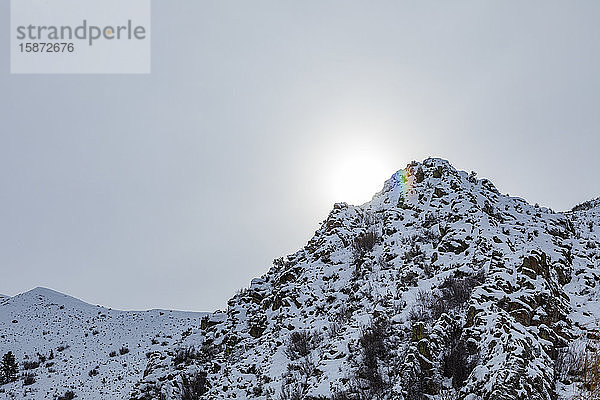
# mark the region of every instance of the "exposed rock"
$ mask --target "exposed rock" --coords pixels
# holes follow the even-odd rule
[[[597,305],[600,298],[600,208],[597,201],[574,208],[570,213],[557,213],[499,193],[491,182],[454,169],[446,160],[428,159],[421,163],[414,162],[392,176],[370,202],[360,207],[339,202],[306,246],[293,255],[275,261],[271,270],[229,301],[227,312],[209,317],[201,329],[182,339],[178,346],[200,346],[210,340],[214,349],[209,363],[198,361],[181,371],[173,370],[172,350],[151,356],[144,381],[133,389],[131,399],[142,399],[148,384],[154,385],[166,399],[180,399],[180,377],[197,370],[206,371],[210,387],[202,399],[275,399],[295,381],[303,399],[329,399],[336,393],[346,393],[349,398],[406,399],[426,393],[436,399],[444,393],[452,393],[462,400],[534,399],[555,400],[561,395],[553,372],[558,351],[579,338],[599,339]],[[310,331],[308,356],[293,360],[285,353],[292,334]],[[384,338],[370,347],[364,343],[371,321],[387,320]]]

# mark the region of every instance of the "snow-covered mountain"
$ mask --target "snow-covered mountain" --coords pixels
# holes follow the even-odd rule
[[[36,382],[25,387],[22,380],[1,387],[6,398],[50,398],[71,389],[82,399],[176,400],[207,399],[315,400],[374,399],[551,400],[600,397],[600,199],[589,201],[561,214],[500,193],[490,181],[453,168],[446,160],[430,159],[413,163],[393,175],[369,203],[359,206],[338,203],[308,243],[295,254],[276,259],[266,273],[229,299],[227,310],[207,315],[161,311],[123,312],[92,306],[43,288],[0,301],[1,351],[13,350],[20,361],[54,350],[54,365],[43,364],[34,369]],[[118,355],[123,345],[131,352]]]
[[[312,239],[297,253],[275,260],[268,272],[231,298],[226,311],[214,313],[182,341],[151,356],[143,378],[131,392],[131,399],[337,399],[531,399],[548,400],[571,398],[599,390],[585,365],[600,364],[597,348],[600,335],[600,205],[598,200],[581,205],[564,214],[501,194],[490,181],[453,168],[446,160],[428,159],[421,163],[414,162],[392,176],[370,202],[360,206],[337,203]]]
[[[71,390],[80,399],[114,400],[127,398],[133,384],[141,378],[149,354],[172,345],[178,341],[187,330],[199,326],[203,313],[182,312],[161,310],[141,311],[118,311],[88,304],[74,298],[46,288],[37,288],[11,298],[0,299],[0,356],[12,351],[19,366],[21,378],[14,382],[0,386],[0,399],[55,399]],[[29,381],[24,380],[26,376],[31,376]]]

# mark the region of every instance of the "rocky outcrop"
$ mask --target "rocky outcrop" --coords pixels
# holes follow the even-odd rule
[[[598,338],[597,302],[600,297],[599,249],[600,213],[595,202],[563,214],[500,193],[490,181],[457,170],[444,160],[430,158],[421,163],[414,162],[392,176],[370,202],[360,206],[337,203],[312,239],[298,253],[275,260],[268,272],[230,299],[227,311],[215,313],[173,347],[151,356],[143,381],[132,390],[131,399],[142,400],[149,393],[158,393],[166,399],[180,399],[191,378],[201,373],[206,378],[196,395],[204,399],[372,399],[417,399],[428,398],[554,400],[562,396],[555,374],[555,363],[561,349],[581,338]],[[196,349],[182,362],[181,349]],[[289,348],[301,344],[301,357]]]

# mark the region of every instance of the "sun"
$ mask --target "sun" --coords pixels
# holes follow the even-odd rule
[[[368,146],[354,146],[341,149],[331,160],[328,168],[330,172],[326,182],[328,195],[335,202],[346,202],[350,204],[359,205],[369,201],[375,193],[381,190],[385,181],[390,178],[394,171],[390,165],[384,151]]]

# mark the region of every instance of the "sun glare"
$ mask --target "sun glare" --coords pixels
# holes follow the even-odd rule
[[[384,181],[390,177],[395,171],[386,164],[384,155],[378,152],[367,149],[349,149],[338,155],[338,159],[331,164],[331,174],[327,182],[329,195],[331,196],[334,202],[345,202],[356,205],[362,204],[370,200],[374,194],[382,189]]]

